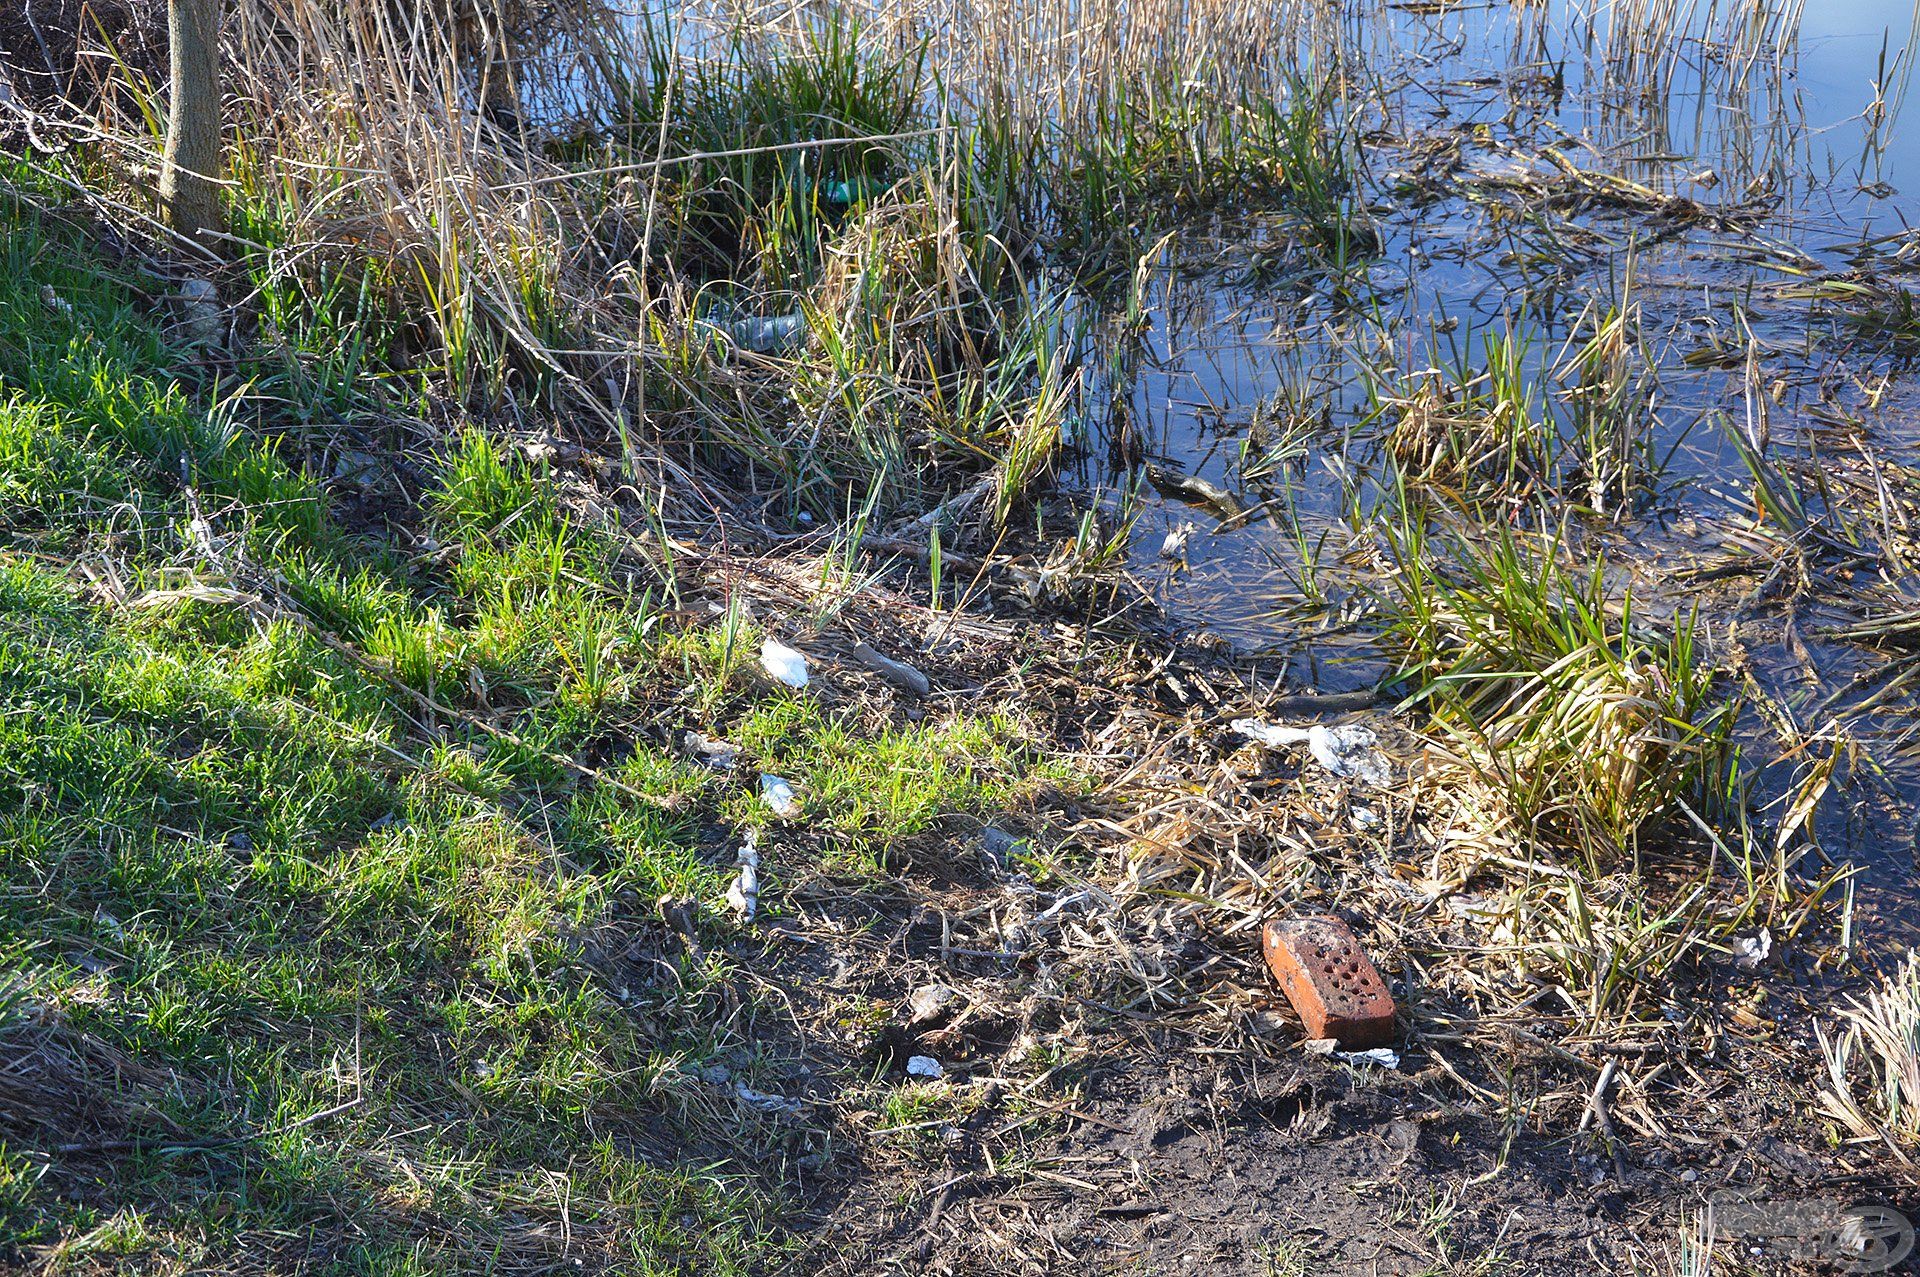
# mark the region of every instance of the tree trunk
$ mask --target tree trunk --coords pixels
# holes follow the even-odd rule
[[[219,79],[219,29],[223,0],[169,0],[169,28],[171,79],[170,115],[159,195],[170,227],[212,251],[217,248],[213,238],[225,229],[219,190],[222,115]]]

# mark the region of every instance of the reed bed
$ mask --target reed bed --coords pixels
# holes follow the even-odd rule
[[[227,21],[232,291],[289,358],[282,396],[314,406],[337,390],[386,415],[427,400],[518,421],[563,417],[584,443],[615,442],[628,472],[678,497],[746,482],[749,507],[777,486],[791,512],[835,515],[877,493],[881,509],[927,508],[983,468],[1002,467],[997,521],[1047,472],[1060,422],[1076,397],[1055,283],[1131,262],[1174,219],[1253,197],[1289,199],[1320,237],[1338,240],[1351,216],[1351,119],[1335,31],[1320,5],[1273,11],[1232,0],[1193,5],[916,5],[837,8],[826,16],[767,6],[688,6],[634,13],[592,3],[417,8],[310,0],[243,0]],[[137,213],[159,144],[153,67],[85,49],[112,70],[109,97],[129,109],[68,122],[83,148],[54,161],[76,187]]]

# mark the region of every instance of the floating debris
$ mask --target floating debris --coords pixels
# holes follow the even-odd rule
[[[1223,519],[1233,519],[1245,514],[1245,507],[1232,493],[1208,480],[1155,464],[1146,466],[1146,476],[1151,484],[1162,493],[1172,498],[1208,509]]]

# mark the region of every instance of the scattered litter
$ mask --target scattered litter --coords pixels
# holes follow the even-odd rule
[[[1244,506],[1232,493],[1208,480],[1155,464],[1146,466],[1146,476],[1151,484],[1165,495],[1190,504],[1205,507],[1223,519],[1233,519],[1245,514]]]
[[[864,176],[846,180],[836,180],[823,183],[819,188],[823,199],[830,204],[848,205],[873,199],[886,192],[889,184],[882,179]]]
[[[1252,719],[1236,719],[1230,724],[1234,731],[1269,748],[1305,744],[1316,761],[1328,771],[1339,777],[1356,777],[1379,788],[1391,783],[1391,767],[1377,747],[1377,735],[1371,728],[1356,724],[1331,727],[1321,724],[1300,728],[1266,723]]]
[[[40,291],[41,299],[48,309],[63,317],[71,317],[74,312],[72,303],[58,294],[51,284],[43,284]]]
[[[725,894],[726,902],[746,921],[752,921],[756,914],[759,892],[758,869],[760,862],[753,831],[749,831],[736,857],[737,875]]]
[[[1337,1051],[1339,1044],[1338,1039],[1329,1037],[1327,1038],[1309,1038],[1303,1041],[1302,1046],[1306,1054],[1331,1056]]]
[[[1265,1009],[1254,1012],[1247,1021],[1248,1028],[1256,1035],[1266,1035],[1279,1032],[1289,1027],[1289,1020],[1274,1009]],[[1306,1044],[1311,1050],[1312,1042]]]
[[[767,1113],[790,1114],[799,1112],[802,1107],[801,1101],[771,1093],[762,1092],[736,1081],[733,1094],[744,1103]]]
[[[1518,157],[1501,156],[1488,158],[1470,165],[1467,169],[1468,176],[1486,181],[1509,184],[1536,181],[1549,175],[1542,165]]]
[[[684,737],[684,744],[687,752],[709,767],[719,771],[731,770],[737,763],[742,752],[740,747],[724,740],[710,737],[695,731],[687,731]]]
[[[760,779],[761,797],[774,814],[784,819],[789,819],[799,814],[800,806],[796,793],[788,781],[770,774],[762,773]]]
[[[1772,937],[1769,929],[1764,928],[1753,937],[1735,937],[1731,944],[1736,966],[1741,970],[1750,971],[1757,969],[1769,956],[1772,948]]]
[[[1375,1048],[1356,1052],[1333,1052],[1337,1057],[1350,1063],[1374,1065],[1396,1071],[1400,1066],[1401,1058],[1398,1052],[1389,1048]]]
[[[333,469],[333,477],[339,481],[350,483],[362,493],[370,493],[380,486],[391,468],[384,460],[368,452],[347,449],[336,459]]]
[[[922,986],[912,992],[907,1001],[911,1024],[918,1025],[927,1023],[937,1019],[959,1006],[965,998],[949,985],[936,983]]]
[[[655,904],[656,913],[662,921],[679,939],[683,948],[698,960],[702,952],[698,939],[695,918],[697,910],[697,901],[690,897],[680,897],[668,894],[659,897]],[[741,898],[741,905],[747,904],[744,893]],[[732,892],[730,888],[728,899],[732,904]]]
[[[768,674],[780,683],[795,689],[805,689],[809,684],[808,662],[802,653],[771,638],[764,639],[760,651],[761,664]]]
[[[1159,551],[1160,557],[1170,560],[1184,560],[1186,556],[1189,540],[1196,527],[1190,522],[1184,522],[1167,531]]]
[[[911,665],[891,659],[880,653],[865,642],[860,642],[853,650],[854,657],[863,665],[879,674],[889,682],[923,699],[931,693],[931,683],[926,675]]]
[[[1352,809],[1351,815],[1354,825],[1361,829],[1371,829],[1377,827],[1380,822],[1379,815],[1370,808],[1362,806],[1357,806]]]
[[[916,1055],[909,1058],[906,1064],[906,1072],[911,1076],[939,1079],[944,1077],[944,1067],[933,1057]]]

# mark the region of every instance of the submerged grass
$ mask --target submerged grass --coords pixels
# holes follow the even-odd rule
[[[1457,504],[1481,506],[1537,499],[1571,499],[1593,516],[1617,521],[1644,506],[1657,492],[1668,459],[1658,451],[1657,385],[1653,359],[1643,344],[1630,270],[1618,301],[1592,304],[1568,327],[1568,337],[1555,349],[1541,324],[1522,313],[1486,328],[1433,354],[1425,367],[1370,376],[1370,420],[1382,423],[1384,448],[1405,481],[1449,493]]]

